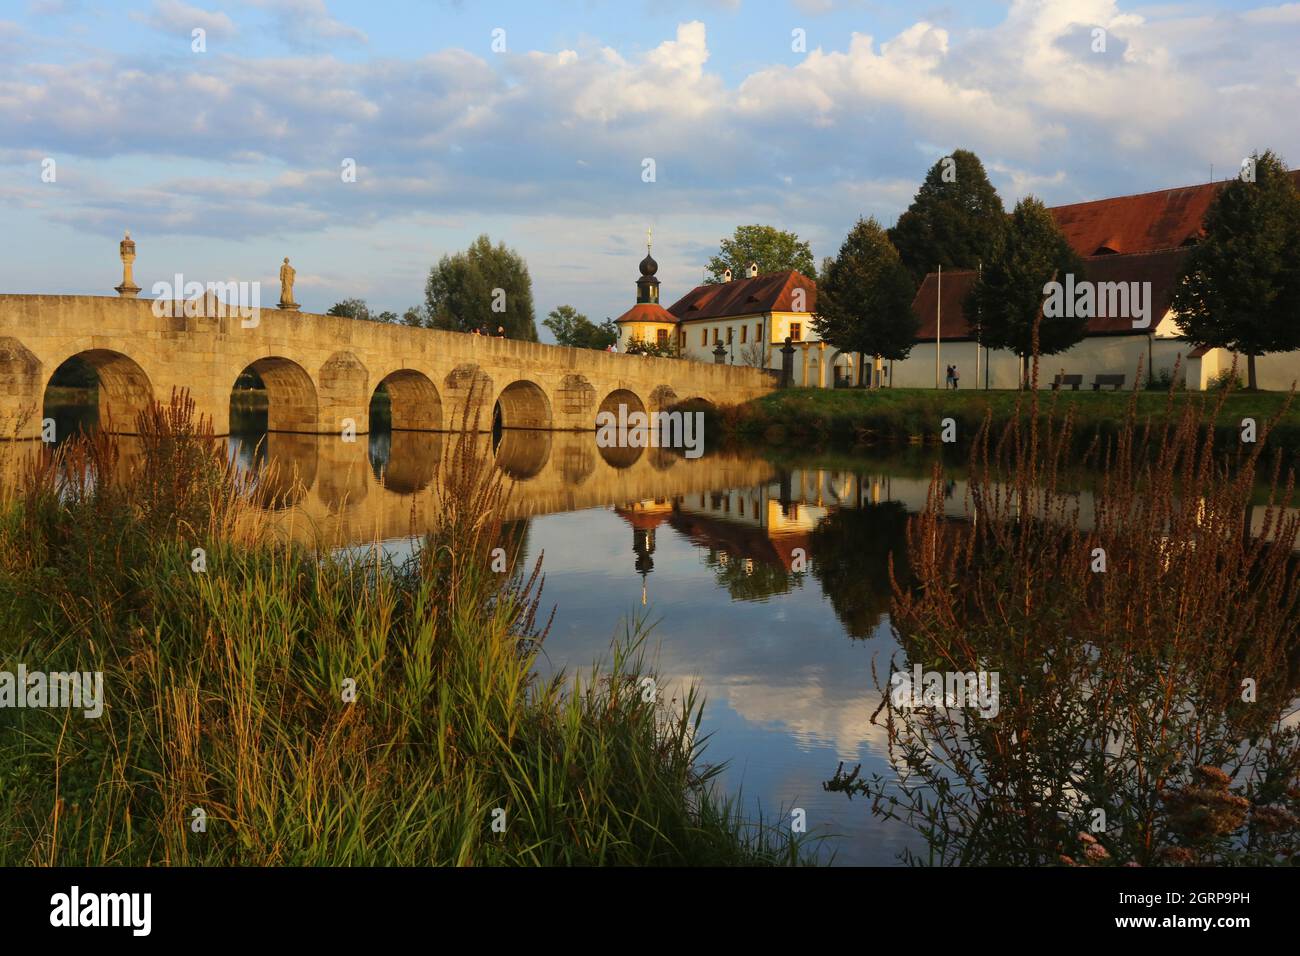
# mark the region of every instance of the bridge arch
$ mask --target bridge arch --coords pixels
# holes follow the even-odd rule
[[[622,470],[632,467],[641,457],[646,449],[639,447],[614,445],[606,446],[598,444],[598,451],[603,461],[612,468],[616,470]]]
[[[44,405],[50,384],[62,370],[71,363],[82,362],[92,370],[97,380],[99,428],[119,434],[135,434],[137,430],[137,417],[154,398],[154,389],[149,377],[136,361],[123,353],[105,349],[87,349],[69,355],[52,371],[45,384]]]
[[[507,476],[517,481],[525,481],[539,475],[549,462],[554,434],[547,430],[533,429],[503,428],[500,432],[495,454],[496,465]]]
[[[310,434],[319,432],[318,398],[315,384],[310,375],[302,366],[287,358],[276,356],[267,356],[258,359],[246,366],[239,374],[251,372],[260,380],[266,392],[267,408],[267,431],[272,432],[288,432]],[[235,391],[232,382],[232,400]]]
[[[442,400],[435,384],[428,376],[414,369],[405,368],[391,372],[376,385],[376,394],[382,386],[387,392],[390,411],[390,428],[394,431],[440,431],[443,426]],[[373,408],[374,394],[370,400]],[[370,428],[374,430],[373,420]]]
[[[377,481],[388,490],[405,495],[422,491],[432,483],[441,460],[446,435],[426,431],[396,430],[388,434],[372,432],[369,450],[372,470]]]
[[[637,394],[627,389],[619,388],[608,393],[602,401],[598,409],[598,414],[602,412],[609,412],[618,420],[619,416],[619,405],[626,406],[626,415],[629,416],[635,412],[645,413],[646,409],[644,404]]]
[[[550,401],[541,387],[529,380],[518,380],[505,387],[498,397],[494,411],[494,417],[503,429],[550,429],[552,420]]]

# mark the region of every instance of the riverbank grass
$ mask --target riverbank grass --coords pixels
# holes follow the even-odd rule
[[[967,445],[989,414],[993,428],[1003,427],[1028,405],[1024,392],[1015,390],[855,389],[794,388],[778,391],[727,411],[720,424],[732,438],[782,444],[821,442],[830,444],[917,443],[941,441],[945,418],[955,421],[958,444]],[[1114,436],[1126,417],[1130,400],[1135,398],[1138,420],[1176,418],[1196,393],[1149,391],[1100,392],[1067,390],[1042,394],[1039,409],[1042,418],[1072,414],[1075,436],[1082,442],[1099,435]],[[1253,418],[1261,426],[1285,407],[1285,393],[1233,391],[1226,398],[1213,421],[1217,441],[1222,445],[1238,438],[1243,418]],[[1270,432],[1269,442],[1294,457],[1300,456],[1300,408],[1292,406]]]
[[[806,862],[810,856],[797,838],[743,818],[713,787],[718,769],[702,762],[701,703],[692,691],[672,700],[646,665],[635,626],[616,643],[606,664],[575,677],[539,681],[533,665],[548,632],[540,601],[540,566],[493,572],[492,549],[505,540],[499,515],[509,489],[466,439],[444,461],[437,479],[441,506],[434,528],[409,562],[397,566],[372,551],[357,559],[280,542],[256,520],[255,483],[232,468],[189,402],[178,399],[143,416],[140,463],[123,473],[114,441],[101,435],[49,450],[0,501],[0,671],[102,672],[103,713],[92,719],[76,708],[0,708],[0,865],[714,865]]]

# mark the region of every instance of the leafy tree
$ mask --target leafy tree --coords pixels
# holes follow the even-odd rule
[[[707,566],[713,569],[717,586],[725,587],[732,600],[751,601],[765,601],[775,595],[790,593],[794,588],[803,586],[803,573],[788,572],[780,563],[769,563],[756,559],[746,563],[744,555],[728,554],[716,548],[710,548],[704,560]]]
[[[393,311],[372,312],[365,300],[358,298],[349,298],[337,303],[328,310],[327,314],[361,320],[385,323],[395,323],[399,321],[398,316]]]
[[[795,233],[764,225],[738,226],[732,238],[722,240],[719,254],[711,257],[707,265],[709,285],[722,282],[724,270],[730,267],[734,278],[744,278],[750,263],[756,263],[760,274],[793,269],[809,277],[816,276],[814,259],[809,243],[800,239]]]
[[[1192,248],[1172,301],[1183,334],[1197,345],[1226,348],[1248,356],[1247,386],[1256,389],[1256,356],[1300,348],[1300,197],[1282,161],[1270,151],[1254,155],[1254,182],[1238,177],[1223,186],[1205,214],[1205,239]]]
[[[888,501],[877,504],[863,503],[856,507],[844,507],[831,511],[814,529],[812,537],[812,572],[851,638],[871,638],[883,615],[889,612],[892,593],[890,578],[892,558],[894,575],[902,583],[909,583],[910,569],[907,542],[908,512],[900,502]],[[869,478],[858,472],[857,479],[859,487],[869,483]]]
[[[518,254],[501,243],[494,246],[486,235],[480,235],[465,252],[443,257],[431,270],[426,285],[427,322],[433,327],[459,331],[469,331],[480,327],[493,334],[498,326],[503,326],[508,337],[537,342],[530,275],[525,262]]]
[[[912,203],[888,234],[917,285],[936,267],[973,269],[995,256],[1006,235],[1006,217],[1002,201],[988,179],[981,161],[973,152],[959,149],[932,165]]]
[[[559,345],[565,346],[603,350],[618,339],[618,325],[608,318],[598,326],[571,306],[564,304],[551,311],[543,323],[554,335]]]
[[[358,298],[347,298],[330,307],[326,314],[330,315],[362,320],[372,320],[373,317],[365,300]]]
[[[911,306],[914,295],[912,280],[882,226],[874,218],[858,221],[844,241],[837,257],[826,264],[819,289],[814,327],[822,339],[840,349],[892,360],[905,359],[911,350],[919,324]]]
[[[425,326],[429,324],[426,319],[424,307],[419,305],[413,305],[406,310],[401,319],[402,323],[409,326],[418,327]]]
[[[1045,301],[1044,285],[1053,281],[1065,283],[1067,275],[1074,274],[1076,283],[1084,278],[1083,262],[1059,230],[1046,206],[1033,196],[1020,200],[1012,214],[1006,240],[992,260],[985,263],[965,305],[966,313],[985,348],[1013,350],[1022,360],[1022,383],[1028,382],[1028,357],[1033,353],[1033,328]],[[1039,353],[1045,355],[1056,354],[1081,341],[1086,331],[1087,316],[1061,316],[1042,319],[1039,329]]]

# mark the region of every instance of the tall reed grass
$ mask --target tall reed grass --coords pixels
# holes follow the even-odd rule
[[[636,627],[616,642],[607,666],[539,683],[532,666],[550,623],[542,619],[540,560],[526,573],[495,574],[491,550],[509,539],[499,517],[509,489],[469,435],[455,442],[437,477],[443,509],[411,560],[395,566],[376,548],[359,558],[288,544],[258,529],[255,487],[234,467],[184,394],[142,415],[143,452],[135,463],[122,463],[113,437],[100,434],[41,451],[0,508],[0,654],[3,670],[103,671],[106,705],[97,721],[72,710],[0,709],[0,865],[258,865],[763,864],[807,861],[800,843],[738,816],[735,804],[714,791],[715,768],[702,764],[701,703],[692,690],[676,701],[653,694]]]
[[[927,852],[907,855],[911,862],[949,865],[1278,864],[1300,860],[1300,736],[1294,702],[1300,685],[1300,593],[1295,552],[1300,518],[1291,506],[1294,476],[1275,465],[1265,472],[1272,489],[1266,505],[1251,505],[1269,423],[1259,422],[1259,440],[1217,453],[1213,428],[1225,395],[1173,400],[1161,423],[1140,423],[1134,396],[1113,440],[1092,442],[1083,463],[1102,470],[1090,521],[1067,474],[1074,427],[1071,408],[1041,416],[1034,390],[998,434],[986,420],[970,456],[969,521],[948,520],[937,467],[927,506],[909,524],[908,555],[914,586],[894,585],[892,619],[906,655],[890,669],[998,673],[1000,712],[990,719],[971,706],[912,707],[893,699],[879,674],[884,699],[873,719],[885,725],[896,774],[859,779],[860,769],[839,769],[827,788],[870,795],[875,814],[904,821],[925,836]]]

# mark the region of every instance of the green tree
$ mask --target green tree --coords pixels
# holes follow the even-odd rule
[[[817,314],[812,323],[822,339],[842,350],[893,360],[905,360],[913,345],[920,324],[911,307],[914,294],[912,280],[882,226],[872,218],[859,219],[842,244],[837,257],[826,264],[817,299]],[[863,363],[859,360],[859,375],[863,370]]]
[[[358,298],[347,298],[330,307],[326,314],[330,315],[362,320],[372,320],[372,315],[365,300]]]
[[[420,305],[413,305],[406,310],[402,317],[401,322],[408,326],[419,327],[428,325],[424,307]]]
[[[554,335],[558,345],[602,350],[617,341],[618,331],[616,323],[607,318],[602,324],[596,325],[570,305],[564,304],[551,311],[543,323]]]
[[[1067,275],[1074,274],[1076,284],[1084,279],[1083,262],[1063,236],[1046,206],[1032,195],[1020,200],[1013,212],[1005,242],[992,260],[985,263],[965,305],[967,316],[985,348],[1010,350],[1022,358],[1022,384],[1028,383],[1028,359],[1033,351],[1033,329],[1044,304],[1046,283],[1056,281],[1065,284]],[[1039,354],[1057,354],[1082,340],[1086,330],[1087,316],[1060,316],[1042,319],[1039,329]]]
[[[1256,356],[1300,348],[1300,198],[1283,162],[1270,151],[1253,155],[1254,181],[1239,176],[1222,187],[1205,215],[1205,238],[1192,248],[1172,301],[1182,333],[1196,345],[1226,348],[1248,356],[1247,387],[1256,389]]]
[[[912,203],[888,234],[916,284],[940,265],[945,269],[973,269],[994,257],[1006,236],[1006,216],[1002,201],[988,179],[981,161],[973,152],[959,149],[932,165]]]
[[[534,315],[531,279],[525,262],[519,254],[500,243],[494,246],[486,235],[480,235],[466,251],[449,256],[444,255],[431,270],[426,285],[426,320],[432,327],[467,332],[480,327],[494,335],[498,326],[503,326],[508,337],[537,342],[537,332]]]
[[[800,239],[795,233],[764,225],[746,225],[737,227],[732,238],[722,240],[720,253],[711,257],[707,265],[709,285],[722,282],[724,270],[730,267],[734,278],[744,278],[750,263],[756,263],[760,274],[793,269],[809,277],[815,277],[815,263],[809,243]]]

